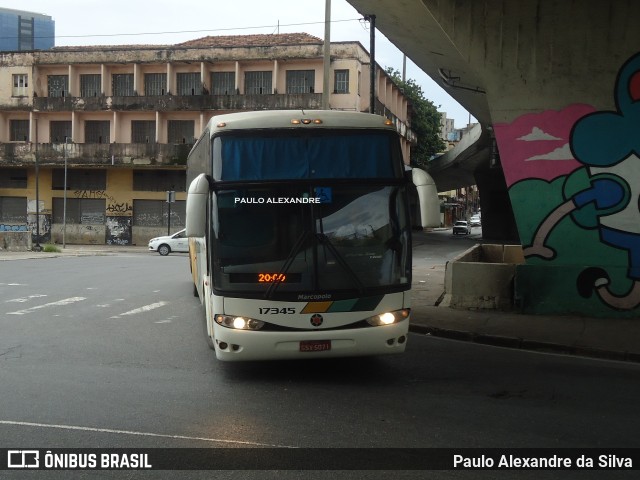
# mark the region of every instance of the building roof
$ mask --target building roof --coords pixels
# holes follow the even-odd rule
[[[174,45],[178,47],[240,47],[281,45],[322,44],[324,40],[306,33],[291,33],[287,34],[265,34],[243,35],[215,36],[208,36],[201,38],[192,40]]]
[[[79,46],[57,46],[52,50],[59,51],[83,51],[106,50],[131,50],[179,48],[213,48],[246,47],[254,47],[297,45],[321,45],[324,40],[306,33],[289,33],[287,34],[265,34],[243,35],[208,36],[176,44],[146,44]]]

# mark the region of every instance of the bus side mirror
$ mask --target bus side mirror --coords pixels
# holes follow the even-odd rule
[[[199,174],[191,183],[188,190],[186,205],[186,237],[204,237],[206,229],[206,217],[207,205],[210,189],[210,178],[205,174]]]

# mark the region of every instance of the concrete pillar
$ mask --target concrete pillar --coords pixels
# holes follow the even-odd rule
[[[421,224],[423,228],[427,227],[432,228],[440,226],[440,203],[438,198],[436,184],[430,175],[425,171],[418,168],[412,168],[412,177],[414,185],[416,186],[419,200]]]

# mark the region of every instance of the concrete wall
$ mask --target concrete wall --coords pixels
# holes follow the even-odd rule
[[[26,251],[31,250],[32,246],[31,235],[31,231],[20,231],[16,232],[0,231],[0,251],[4,250],[13,251]]]
[[[487,245],[474,246],[447,264],[445,270],[445,296],[441,306],[448,306],[454,308],[485,309],[511,310],[513,308],[514,282],[516,271],[516,266],[524,261],[521,247],[516,245]]]

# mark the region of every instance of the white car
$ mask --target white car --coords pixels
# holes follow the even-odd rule
[[[153,238],[149,241],[148,247],[150,251],[157,251],[160,255],[165,256],[172,252],[188,252],[189,248],[188,245],[188,239],[186,236],[186,230],[184,229],[177,232],[172,235]]]
[[[476,215],[478,214],[471,216],[471,217],[469,221],[471,227],[477,226],[481,226],[481,219],[480,215]]]
[[[457,221],[454,223],[453,230],[453,235],[461,234],[466,235],[470,235],[471,233],[471,228],[469,225],[467,221]]]

